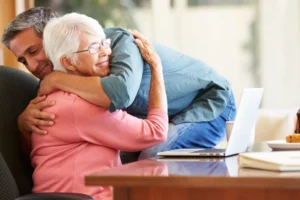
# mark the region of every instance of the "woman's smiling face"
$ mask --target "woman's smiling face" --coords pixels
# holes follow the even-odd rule
[[[79,34],[78,38],[80,42],[80,44],[77,53],[76,51],[77,57],[76,63],[74,63],[74,67],[77,69],[74,71],[74,75],[75,74],[83,76],[95,76],[104,77],[108,75],[110,71],[110,67],[109,62],[112,51],[110,46],[110,42],[108,45],[107,42],[108,42],[106,39],[106,43],[104,43],[105,39],[89,34],[83,32]]]

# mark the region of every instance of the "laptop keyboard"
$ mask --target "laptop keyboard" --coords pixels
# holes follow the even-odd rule
[[[209,148],[210,149],[205,149],[194,151],[192,152],[195,153],[207,153],[205,152],[210,153],[224,153],[225,151],[225,149],[221,149]]]

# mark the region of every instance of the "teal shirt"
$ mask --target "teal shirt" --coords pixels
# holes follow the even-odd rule
[[[164,46],[153,42],[155,49],[160,57],[162,62],[164,79],[168,102],[168,112],[171,122],[178,124],[188,122],[195,122],[210,121],[216,118],[225,109],[228,100],[231,94],[231,88],[229,82],[223,77],[219,75],[216,71],[199,60],[188,56]],[[148,105],[148,98],[151,74],[149,66],[143,59],[138,48],[133,42],[133,38],[128,32],[123,29],[117,28],[110,28],[104,30],[107,37],[112,39],[112,53],[110,61],[111,69],[110,75],[101,79],[101,83],[104,90],[107,95],[111,100],[111,104],[109,107],[110,112],[114,112],[118,109],[122,109],[133,115],[142,118],[147,117]]]

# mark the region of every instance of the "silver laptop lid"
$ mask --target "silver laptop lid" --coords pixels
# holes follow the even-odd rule
[[[248,142],[251,136],[251,132],[255,123],[259,109],[259,106],[262,98],[263,92],[263,88],[245,88],[243,91],[242,97],[240,101],[237,113],[235,120],[229,140],[227,145],[225,155],[227,156],[235,154],[246,151]]]

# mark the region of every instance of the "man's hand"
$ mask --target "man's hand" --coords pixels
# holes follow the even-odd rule
[[[47,131],[45,130],[40,129],[39,126],[52,126],[54,122],[52,121],[55,119],[55,115],[49,113],[43,112],[42,113],[42,109],[55,105],[55,101],[53,101],[45,100],[47,96],[43,95],[45,96],[39,96],[32,100],[23,112],[18,118],[18,127],[20,131],[24,134],[24,133],[33,132],[40,134],[47,134]]]
[[[55,84],[57,81],[62,72],[55,71],[53,72],[52,72],[43,78],[43,79],[40,84],[40,87],[38,92],[38,96],[47,95],[52,93],[58,90],[57,86]]]

